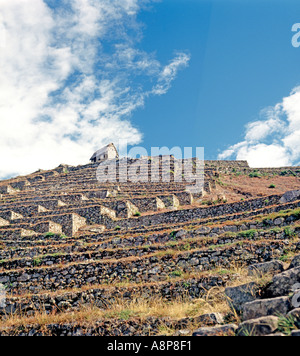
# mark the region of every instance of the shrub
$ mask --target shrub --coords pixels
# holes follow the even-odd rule
[[[284,230],[285,235],[288,237],[293,237],[295,236],[295,232],[290,228],[292,227],[286,227]]]
[[[133,215],[136,217],[140,217],[141,215],[141,213],[139,212],[137,212]]]
[[[201,204],[204,205],[212,205],[213,204],[212,201],[202,201]]]
[[[36,259],[33,260],[34,267],[35,266],[40,266],[42,262],[41,259],[36,258]]]
[[[62,252],[57,252],[59,253],[55,253],[51,255],[51,254],[47,256],[51,257],[55,257],[53,258],[62,256],[65,254]]]
[[[250,230],[244,231],[243,231],[237,234],[240,236],[244,238],[254,238],[256,236],[257,230],[253,229]]]
[[[173,231],[170,233],[170,237],[174,239],[176,239],[175,234],[176,236],[177,231]]]
[[[261,173],[257,172],[251,172],[249,175],[250,178],[261,178],[262,177]]]
[[[277,187],[273,184],[272,184],[268,187],[271,189],[275,189]]]
[[[285,254],[286,255],[283,255],[278,259],[283,262],[287,262],[289,259],[289,255]]]

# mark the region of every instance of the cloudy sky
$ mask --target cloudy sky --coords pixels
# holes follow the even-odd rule
[[[155,53],[149,53],[137,47],[142,35],[142,24],[137,21],[137,14],[141,11],[150,11],[147,6],[148,1],[134,0],[66,0],[62,1],[40,0],[0,0],[0,26],[2,33],[2,40],[0,58],[0,112],[1,128],[0,149],[1,155],[0,176],[4,177],[9,175],[30,172],[38,168],[51,168],[60,163],[77,164],[86,163],[94,150],[109,142],[127,139],[130,144],[136,144],[142,141],[143,134],[130,122],[130,116],[138,107],[143,107],[147,98],[152,95],[160,96],[167,93],[179,70],[187,66],[189,61],[189,54],[182,52],[170,53],[170,58],[163,63],[157,59]]]
[[[49,169],[64,163],[75,165],[87,163],[94,150],[109,142],[127,139],[130,145],[144,145],[149,151],[151,146],[205,147],[206,159],[248,159],[252,166],[281,166],[300,163],[300,49],[292,46],[292,25],[300,21],[300,3],[295,0],[254,1],[216,0],[0,0],[0,178],[29,173],[40,168]]]

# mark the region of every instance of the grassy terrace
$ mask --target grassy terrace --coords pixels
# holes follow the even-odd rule
[[[26,316],[21,313],[13,315],[6,315],[0,323],[0,328],[13,327],[18,327],[26,325],[41,325],[56,324],[83,323],[86,325],[92,325],[96,322],[103,319],[108,320],[112,319],[125,320],[136,318],[143,320],[149,317],[169,318],[175,321],[186,318],[190,318],[189,327],[196,326],[192,319],[200,315],[215,312],[219,312],[226,315],[227,320],[238,321],[239,316],[231,311],[228,305],[224,292],[225,287],[214,287],[208,291],[204,297],[195,300],[183,295],[182,297],[169,301],[154,296],[150,298],[144,298],[138,295],[134,300],[130,301],[121,298],[113,300],[106,309],[99,308],[93,304],[83,305],[77,310],[65,312],[59,310],[49,314],[44,309],[36,310],[32,316]],[[212,275],[228,276],[228,281],[225,286],[234,286],[251,282],[257,283],[262,287],[271,281],[271,276],[265,275],[264,277],[254,276],[248,276],[246,267],[233,266],[228,269],[215,269],[205,273],[197,274],[184,274],[181,278],[182,281],[187,281],[191,279],[198,279]],[[123,283],[110,286],[92,286],[93,289],[100,288],[133,288],[139,285],[128,283]],[[64,292],[67,293],[75,293],[79,291],[83,292],[87,290],[87,287],[79,289],[71,289]],[[59,294],[57,291],[46,295],[53,297]],[[20,297],[25,298],[29,298],[33,296],[29,294]],[[162,333],[165,334],[165,331],[162,323]],[[175,332],[171,327],[170,332]]]
[[[252,229],[235,233],[229,232],[221,234],[217,237],[211,237],[201,236],[192,238],[192,237],[177,241],[175,236],[170,235],[169,242],[161,243],[147,244],[147,239],[144,245],[137,247],[131,246],[120,248],[103,248],[103,244],[110,246],[108,242],[94,243],[88,243],[78,240],[76,245],[64,245],[59,247],[55,253],[48,253],[34,257],[5,259],[0,261],[0,273],[6,270],[11,270],[15,268],[34,267],[44,266],[50,259],[54,264],[67,263],[71,261],[83,261],[87,260],[91,262],[112,258],[117,255],[119,259],[134,256],[161,256],[165,254],[176,256],[179,252],[188,251],[192,252],[201,249],[215,250],[215,249],[243,244],[245,240],[249,241],[253,240],[258,241],[272,240],[289,239],[291,243],[296,243],[299,237],[300,232],[295,232],[300,226],[300,224],[280,228],[262,229],[256,230]],[[65,253],[66,249],[72,250],[68,253]],[[82,252],[76,252],[79,248]],[[47,251],[47,246],[43,248]],[[225,241],[231,240],[230,243]]]

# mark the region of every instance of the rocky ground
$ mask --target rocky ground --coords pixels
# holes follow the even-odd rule
[[[265,263],[251,265],[248,269],[250,275],[273,275],[271,282],[265,285],[260,285],[254,282],[241,285],[234,287],[229,287],[225,289],[225,294],[233,314],[235,314],[238,322],[227,324],[221,323],[212,327],[204,327],[200,328],[193,333],[194,336],[210,336],[225,335],[248,336],[300,336],[300,286],[299,282],[300,272],[300,255],[296,255],[286,270],[282,261],[276,260]]]

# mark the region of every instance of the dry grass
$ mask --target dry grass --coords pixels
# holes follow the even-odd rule
[[[238,201],[246,195],[247,196],[252,198],[264,196],[267,196],[271,194],[284,194],[286,191],[298,189],[300,185],[299,177],[295,177],[289,176],[286,177],[278,175],[269,177],[271,176],[256,178],[251,178],[247,175],[242,175],[236,176],[232,174],[223,174],[221,179],[225,186],[223,186],[223,190],[229,203],[231,202]],[[270,194],[270,183],[274,183],[275,187]]]
[[[167,302],[159,298],[149,298],[151,299],[140,298],[131,301],[117,300],[109,306],[109,310],[100,309],[92,305],[81,306],[80,310],[48,314],[42,310],[36,312],[33,316],[19,315],[9,315],[6,320],[0,321],[0,329],[12,327],[17,327],[31,325],[35,324],[40,326],[52,324],[79,324],[92,325],[101,320],[108,320],[112,319],[127,320],[133,318],[137,318],[144,320],[148,317],[152,317],[163,318],[167,317],[173,320],[177,320],[185,318],[192,318],[199,315],[214,312],[220,312],[225,314],[230,311],[225,299],[217,288],[212,290],[208,293],[207,298],[195,300],[190,300],[187,298],[179,298],[170,302]]]
[[[101,320],[108,320],[112,319],[127,320],[131,318],[138,318],[144,321],[147,317],[170,318],[173,320],[177,320],[185,318],[191,318],[208,313],[217,312],[227,316],[231,311],[224,292],[226,287],[214,287],[208,291],[204,297],[194,300],[186,296],[169,301],[156,297],[149,298],[137,296],[134,300],[129,301],[120,298],[115,300],[109,305],[108,309],[100,309],[93,305],[82,305],[78,311],[58,312],[48,314],[43,310],[36,311],[35,315],[31,316],[21,315],[8,315],[6,320],[0,321],[0,328],[15,327],[37,324],[39,325],[58,324],[83,324],[92,325]],[[264,285],[270,281],[271,276],[248,276],[247,269],[243,266],[235,265],[229,270],[219,269],[217,273],[230,275],[231,279],[226,286],[234,286],[252,282],[256,282],[260,285]],[[162,328],[162,335],[168,333],[167,328]],[[183,277],[188,278],[195,277],[190,274]],[[235,317],[237,322],[239,321],[237,314]],[[174,331],[170,328],[169,332]],[[199,328],[199,325],[194,326]]]

